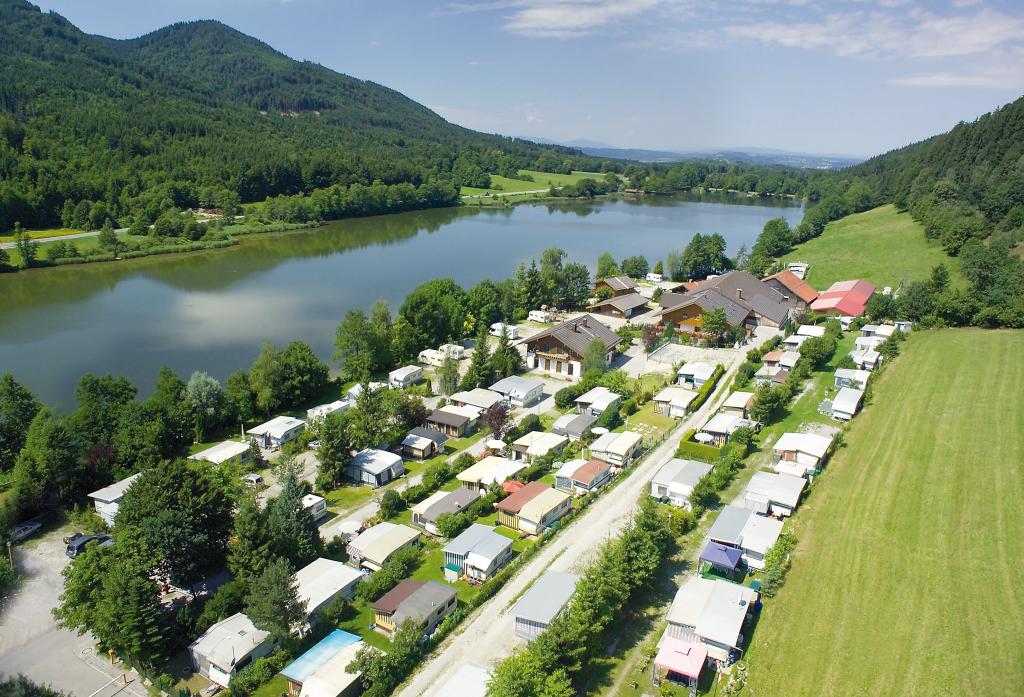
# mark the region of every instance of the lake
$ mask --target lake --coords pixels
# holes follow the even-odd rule
[[[321,357],[330,358],[335,326],[349,308],[369,309],[378,297],[389,300],[394,311],[418,283],[448,275],[467,288],[486,278],[498,280],[511,276],[519,263],[538,256],[543,249],[556,245],[594,270],[598,255],[609,250],[617,260],[642,253],[652,264],[673,249],[681,250],[695,233],[721,233],[732,252],[752,245],[767,219],[783,216],[794,226],[804,213],[800,203],[719,195],[530,205],[501,209],[461,207],[334,222],[317,229],[250,236],[241,245],[209,252],[56,268],[0,276],[0,373],[11,372],[50,405],[72,409],[74,388],[82,374],[125,374],[146,394],[162,364],[186,378],[197,369],[221,379],[250,363],[265,340],[280,346],[294,339],[305,339]]]

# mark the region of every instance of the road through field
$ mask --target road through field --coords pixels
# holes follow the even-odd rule
[[[649,486],[649,481],[659,466],[672,457],[683,435],[689,428],[702,425],[724,400],[739,360],[720,379],[717,389],[703,407],[677,425],[668,438],[629,471],[626,479],[607,495],[603,496],[523,567],[498,593],[465,621],[459,631],[447,640],[408,682],[395,693],[399,697],[417,697],[424,694],[433,686],[451,675],[463,664],[470,663],[489,666],[509,654],[521,642],[513,636],[514,619],[508,612],[512,603],[546,570],[578,571],[584,566],[602,541],[617,536],[634,511],[639,497]]]

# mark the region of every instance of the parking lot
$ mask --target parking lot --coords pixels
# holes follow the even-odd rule
[[[35,681],[74,695],[104,697],[116,695],[147,695],[136,674],[130,674],[128,686],[120,681],[107,685],[124,671],[110,665],[106,656],[97,656],[90,635],[78,637],[73,632],[57,627],[50,613],[51,609],[57,605],[63,582],[61,571],[70,560],[65,555],[65,545],[62,539],[71,529],[51,530],[14,547],[15,562],[23,578],[15,593],[0,610],[0,674],[23,674]]]

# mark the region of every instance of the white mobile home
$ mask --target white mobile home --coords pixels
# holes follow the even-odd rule
[[[580,577],[575,574],[549,570],[536,580],[526,593],[517,601],[510,611],[515,620],[514,632],[517,637],[532,640],[542,633],[571,600]]]
[[[311,425],[322,422],[329,415],[343,413],[351,407],[352,403],[346,399],[341,399],[325,404],[319,405],[307,410],[307,423]]]
[[[302,499],[302,506],[310,514],[314,521],[318,521],[324,517],[327,513],[327,506],[325,497],[314,494],[306,494]]]
[[[831,439],[820,435],[805,433],[795,433],[789,432],[781,435],[773,447],[775,462],[773,466],[777,473],[801,477],[811,474],[820,467],[831,445]]]
[[[228,687],[231,680],[239,671],[251,664],[253,660],[266,656],[274,649],[275,645],[267,631],[257,629],[245,614],[238,613],[213,625],[188,647],[193,669],[202,676],[223,687]]]
[[[216,445],[192,455],[188,459],[206,461],[216,465],[222,465],[226,463],[236,463],[240,464],[248,462],[249,458],[249,444],[236,441],[225,441]]]
[[[840,421],[846,422],[850,421],[859,409],[864,396],[864,391],[848,387],[842,387],[837,393],[832,402],[832,408],[831,413],[832,417]]]
[[[711,464],[697,461],[675,458],[670,460],[658,470],[651,482],[651,495],[660,500],[666,501],[675,506],[690,508],[689,497],[697,483],[713,469]]]
[[[590,449],[591,457],[608,463],[614,467],[626,467],[637,457],[642,445],[642,435],[632,431],[624,431],[618,433],[612,432],[601,435],[591,444]]]
[[[489,389],[501,395],[511,407],[528,407],[540,401],[544,395],[544,384],[540,380],[519,376],[509,376],[491,385]]]
[[[743,491],[745,507],[763,515],[773,515],[779,518],[793,514],[799,502],[801,494],[806,484],[806,480],[802,477],[794,477],[789,475],[767,472],[756,472]]]
[[[142,473],[136,473],[120,481],[93,492],[89,496],[94,502],[96,513],[108,526],[113,527],[120,503],[126,491]]]
[[[276,449],[296,438],[306,425],[304,421],[290,416],[279,416],[249,430],[248,435],[251,439],[256,440],[260,447],[266,449]]]
[[[400,389],[404,389],[410,387],[424,380],[423,368],[415,365],[408,365],[389,372],[388,383],[391,388]]]
[[[528,314],[528,320],[539,323],[551,323],[551,315],[549,312],[542,310],[531,310]]]
[[[518,326],[501,323],[495,323],[490,326],[490,335],[500,337],[503,331],[509,340],[518,340],[520,337],[520,331]]]
[[[307,620],[311,622],[327,607],[339,597],[350,599],[354,597],[357,585],[365,577],[360,571],[342,562],[323,558],[318,558],[295,573],[298,600],[306,602]]]

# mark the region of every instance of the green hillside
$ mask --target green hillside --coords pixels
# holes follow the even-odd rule
[[[836,281],[857,278],[868,280],[880,288],[887,286],[895,288],[903,281],[922,281],[928,279],[932,268],[942,263],[950,268],[958,278],[959,258],[947,256],[938,244],[927,240],[920,225],[907,213],[900,213],[890,204],[866,212],[853,214],[828,224],[821,235],[802,244],[783,258],[782,262],[803,261],[811,265],[807,281],[821,291]]]
[[[96,215],[123,225],[138,217],[150,222],[167,209],[262,200],[268,196],[312,191],[329,185],[431,183],[451,193],[429,192],[432,200],[455,200],[459,186],[476,183],[488,173],[513,174],[520,168],[560,171],[595,169],[598,161],[574,150],[479,133],[454,125],[392,89],[337,73],[313,63],[296,61],[220,23],[209,21],[177,24],[136,39],[122,41],[87,35],[55,13],[43,13],[24,0],[0,0],[0,167],[0,231],[19,221],[27,228],[54,227],[69,223],[67,205],[102,203],[106,210]]]

